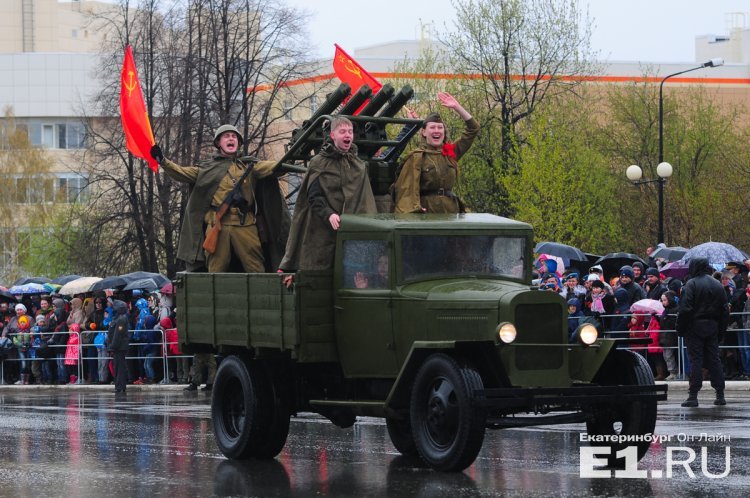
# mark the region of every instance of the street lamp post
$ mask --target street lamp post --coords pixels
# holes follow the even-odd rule
[[[643,172],[641,168],[636,165],[632,165],[627,168],[626,173],[627,178],[635,185],[639,185],[649,183],[657,183],[658,193],[658,230],[657,235],[658,243],[663,243],[665,238],[664,235],[664,186],[667,179],[672,175],[673,169],[670,163],[666,162],[660,162],[657,166],[656,170],[658,178],[649,180],[641,180]]]
[[[724,64],[723,58],[714,58],[698,66],[671,74],[667,75],[661,80],[659,88],[658,141],[658,163],[656,171],[658,178],[650,180],[641,180],[642,174],[642,169],[636,165],[632,165],[626,169],[626,176],[633,184],[638,185],[646,183],[657,183],[658,196],[658,234],[657,232],[658,243],[664,243],[664,187],[667,179],[672,175],[673,169],[670,163],[664,161],[663,150],[663,87],[666,80],[672,77],[700,69],[711,67],[717,67]]]
[[[668,75],[663,78],[660,83],[659,92],[659,130],[658,143],[659,147],[658,156],[658,163],[664,162],[663,153],[663,87],[666,80],[672,77],[696,70],[705,68],[722,66],[725,61],[721,58],[715,58],[706,62],[699,66],[695,67]]]

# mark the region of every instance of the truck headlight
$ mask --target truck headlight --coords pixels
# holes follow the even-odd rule
[[[598,336],[598,330],[594,325],[590,324],[583,324],[577,329],[576,334],[580,342],[585,345],[591,345],[597,340]]]
[[[509,322],[503,322],[497,326],[496,330],[499,338],[501,342],[508,344],[512,343],[515,340],[517,333],[515,326]]]

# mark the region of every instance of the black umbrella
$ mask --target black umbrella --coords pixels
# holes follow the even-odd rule
[[[604,272],[605,278],[618,273],[621,267],[627,265],[631,265],[635,262],[643,263],[644,267],[648,266],[644,260],[638,256],[634,254],[622,252],[616,252],[607,254],[598,259],[595,264],[601,265]]]
[[[14,295],[7,291],[1,290],[0,291],[0,301],[4,301],[6,300],[11,302],[15,302],[17,301]]]
[[[52,280],[50,283],[55,284],[61,285],[61,286],[66,284],[74,280],[76,280],[83,277],[77,275],[63,275],[65,276],[60,276]]]
[[[36,283],[40,284],[49,283],[52,281],[46,277],[21,277],[14,282],[13,286],[17,286],[24,285],[30,283]]]
[[[103,279],[95,283],[90,287],[89,292],[102,290],[109,289],[119,289],[127,285],[128,283],[126,280],[119,276],[110,276]]]
[[[162,274],[142,271],[137,271],[135,272],[127,273],[119,276],[126,281],[126,285],[137,280],[147,279],[150,278],[154,280],[158,288],[170,281],[167,277]]]
[[[545,241],[547,242],[541,242],[536,245],[534,249],[534,253],[540,253],[561,257],[566,265],[569,265],[570,261],[587,261],[586,254],[581,250],[575,247],[561,243]]]
[[[127,284],[123,289],[124,291],[137,289],[142,290],[146,292],[153,292],[160,289],[161,286],[155,282],[154,278],[145,278],[143,279],[139,279]]]

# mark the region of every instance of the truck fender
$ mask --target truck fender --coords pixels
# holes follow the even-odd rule
[[[487,365],[485,359],[492,357],[480,353],[484,351],[493,350],[495,346],[489,341],[415,341],[407,356],[386,400],[386,410],[394,415],[408,408],[413,382],[418,370],[428,356],[437,352],[441,352],[457,359],[469,357],[478,359],[482,363],[472,365],[479,371],[483,378],[489,376],[488,382],[490,386],[497,385],[500,381],[497,376],[504,376],[503,372],[496,372],[492,365]]]

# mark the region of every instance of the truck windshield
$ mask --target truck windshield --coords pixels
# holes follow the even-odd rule
[[[401,237],[402,257],[402,273],[404,281],[432,276],[455,276],[472,275],[515,278],[519,279],[524,277],[525,259],[525,238],[490,235],[405,235]]]

